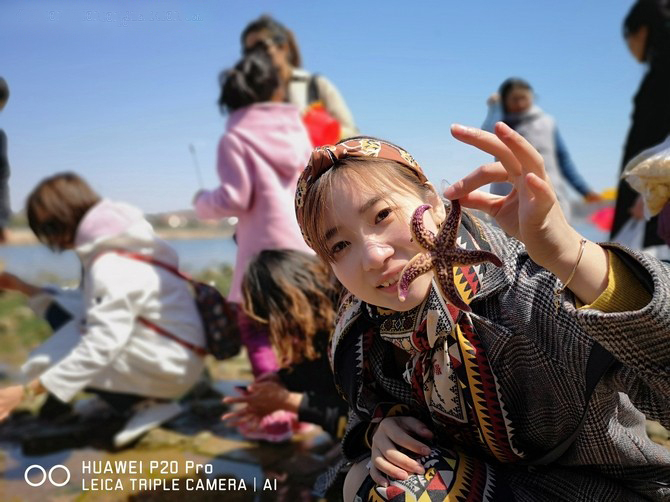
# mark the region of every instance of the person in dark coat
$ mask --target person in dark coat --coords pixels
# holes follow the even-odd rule
[[[0,243],[4,243],[6,239],[5,231],[11,212],[9,202],[9,193],[8,182],[10,171],[7,153],[7,138],[4,131],[0,128]],[[9,97],[9,88],[4,78],[0,77],[0,112],[4,109]]]
[[[621,169],[638,153],[663,141],[670,132],[670,0],[638,0],[625,19],[623,24],[624,36],[632,54],[639,62],[648,64],[648,70],[634,99],[632,122],[626,141]],[[642,204],[639,194],[625,181],[621,180],[618,187],[614,221],[610,237],[613,241],[624,224],[631,218],[643,219]],[[657,216],[647,222],[643,244],[643,248],[663,244],[662,240],[657,234]]]

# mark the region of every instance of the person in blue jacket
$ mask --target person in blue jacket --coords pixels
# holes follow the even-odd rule
[[[571,213],[568,185],[582,196],[586,202],[599,202],[601,198],[587,183],[580,174],[570,156],[553,117],[547,114],[534,103],[534,94],[529,82],[519,78],[509,78],[501,84],[498,92],[489,97],[487,103],[489,107],[482,129],[492,132],[495,122],[501,120],[518,132],[536,149],[540,152],[544,160],[546,170],[554,186],[555,191],[564,214],[569,218]],[[507,195],[511,190],[511,184],[506,182],[493,182],[491,186],[491,192],[498,195]]]

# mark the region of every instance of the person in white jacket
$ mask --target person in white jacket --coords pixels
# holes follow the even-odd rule
[[[82,321],[80,339],[64,338],[58,350],[36,350],[22,370],[29,383],[0,389],[0,420],[4,419],[22,400],[45,391],[62,402],[70,402],[82,390],[96,393],[116,411],[131,416],[124,429],[113,438],[117,446],[127,444],[152,427],[176,415],[181,410],[174,399],[184,395],[196,382],[202,373],[205,338],[202,322],[187,282],[163,267],[132,257],[137,255],[178,268],[178,257],[168,244],[156,237],[151,226],[139,210],[129,205],[100,198],[82,178],[72,173],[62,173],[43,180],[28,197],[27,213],[30,226],[41,242],[56,251],[74,249],[82,262]],[[34,299],[50,292],[42,290]]]

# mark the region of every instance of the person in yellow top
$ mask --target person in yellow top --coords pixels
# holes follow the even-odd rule
[[[644,416],[670,426],[670,266],[616,244],[597,244],[582,237],[565,219],[539,153],[519,134],[499,121],[494,133],[453,125],[451,135],[494,156],[501,161],[483,166],[445,190],[443,201],[414,158],[402,148],[377,138],[359,137],[314,150],[296,191],[296,214],[306,242],[326,261],[349,294],[341,301],[330,350],[335,382],[353,410],[342,442],[344,455],[353,463],[344,485],[344,500],[439,500],[452,499],[538,501],[569,500],[667,500],[670,495],[670,452],[646,436]],[[477,190],[494,181],[509,181],[515,189],[504,197]],[[467,212],[477,208],[495,219],[500,229]]]

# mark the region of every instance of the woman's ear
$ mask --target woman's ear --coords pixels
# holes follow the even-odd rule
[[[436,189],[432,183],[426,181],[426,185],[428,189],[428,197],[426,202],[433,207],[431,213],[436,224],[439,226],[446,217],[446,212],[444,204],[441,197],[438,194]]]

